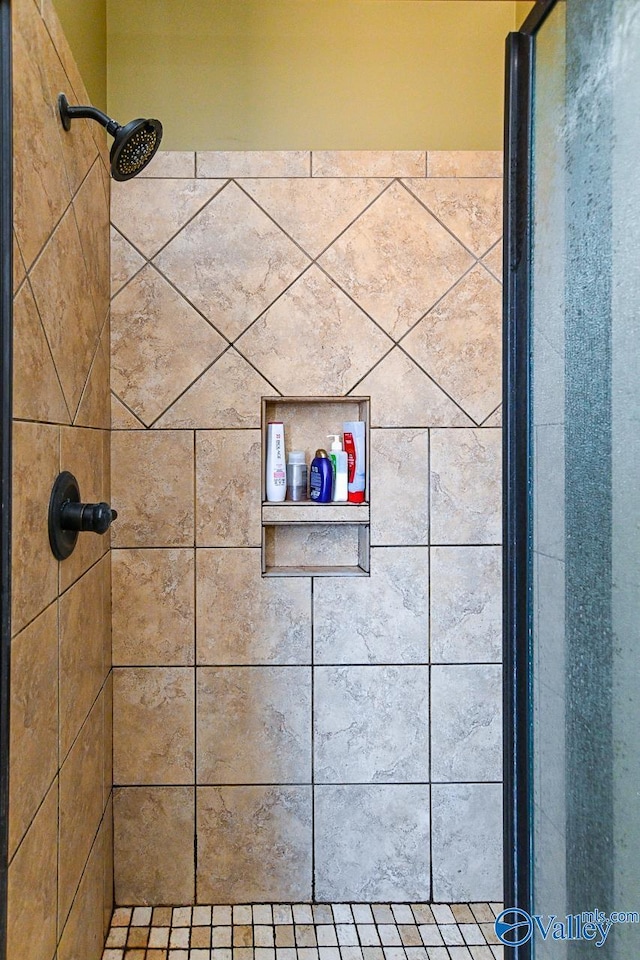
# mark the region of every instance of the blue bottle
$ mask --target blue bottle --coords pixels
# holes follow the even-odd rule
[[[332,498],[332,481],[333,477],[332,468],[332,464],[325,449],[318,449],[310,469],[310,497],[314,502],[323,503],[330,503]]]

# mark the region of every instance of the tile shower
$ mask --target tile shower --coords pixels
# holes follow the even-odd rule
[[[125,904],[354,900],[358,902],[501,899],[500,459],[501,171],[497,154],[301,152],[251,154],[162,153],[136,181],[112,185],[112,499],[121,516],[113,530],[114,795],[116,901]],[[371,398],[371,577],[261,578],[261,398],[282,396]],[[342,423],[323,419],[317,406],[316,446]],[[325,529],[325,549],[340,550],[342,530]]]
[[[163,905],[165,914],[126,914],[127,937],[139,927],[160,930],[192,926],[190,946],[199,951],[206,905],[255,903],[252,936],[265,936],[267,903],[351,900],[356,922],[374,901],[374,925],[404,925],[385,903],[413,902],[414,927],[430,925],[425,901],[452,901],[457,926],[488,924],[501,894],[500,536],[500,157],[482,153],[163,153],[141,179],[110,185],[104,137],[86,122],[76,122],[71,138],[60,129],[53,104],[61,89],[89,100],[50,1],[14,0],[15,200],[13,611],[10,794],[9,958],[91,960],[100,956],[115,897],[120,905]],[[370,577],[261,577],[261,399],[281,396],[370,398]],[[51,485],[60,468],[74,471],[88,500],[110,499],[120,513],[112,539],[82,538],[72,558],[58,565],[48,550],[46,512]],[[423,946],[462,956],[463,943],[427,928]],[[385,957],[421,957],[417,943],[384,944]],[[473,957],[499,956],[487,930],[484,944],[465,940]],[[342,423],[317,419],[318,446]],[[341,532],[328,530],[326,551],[341,550]],[[382,960],[375,944],[362,944],[365,960]]]

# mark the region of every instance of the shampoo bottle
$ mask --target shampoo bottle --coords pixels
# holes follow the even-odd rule
[[[362,420],[343,423],[345,449],[348,457],[348,502],[363,503],[365,499],[365,482],[366,478],[365,461],[365,424]]]
[[[267,432],[266,471],[266,497],[268,502],[280,502],[285,500],[286,494],[286,477],[285,454],[284,426],[282,422],[269,422]]]
[[[303,501],[307,499],[307,487],[308,483],[307,468],[304,451],[290,451],[288,455],[287,468],[287,499],[294,501]]]
[[[333,502],[346,502],[348,499],[348,459],[347,455],[343,450],[339,435],[328,435],[333,441],[331,447],[330,459],[332,464],[333,484],[333,493],[332,498]]]
[[[322,449],[317,449],[315,457],[311,464],[310,477],[310,499],[319,503],[327,503],[331,502],[332,489],[332,467],[326,450]]]

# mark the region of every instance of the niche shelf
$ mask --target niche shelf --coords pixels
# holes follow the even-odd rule
[[[370,519],[369,496],[370,399],[363,397],[263,397],[261,414],[262,434],[262,573],[264,577],[369,576],[369,527]],[[303,449],[308,466],[319,447],[330,448],[329,433],[343,434],[343,422],[354,420],[365,421],[365,502],[361,504],[345,503],[318,504],[310,500],[270,503],[266,501],[266,449],[267,425],[270,420],[284,422],[286,451]]]

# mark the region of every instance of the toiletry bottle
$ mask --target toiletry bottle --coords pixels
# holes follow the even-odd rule
[[[322,449],[317,449],[315,457],[311,464],[310,479],[310,499],[318,503],[327,503],[331,502],[332,489],[332,467],[326,450]]]
[[[285,442],[284,435],[284,426],[282,422],[269,422],[267,432],[266,471],[266,499],[270,502],[280,502],[285,500],[286,494]]]
[[[308,474],[304,451],[290,451],[288,455],[287,466],[287,499],[293,501],[303,501],[307,499]]]
[[[365,498],[365,482],[366,478],[365,461],[365,423],[361,421],[352,421],[343,423],[345,449],[348,456],[348,502],[363,503]]]
[[[339,435],[327,435],[334,438],[331,446],[330,459],[332,464],[333,484],[333,489],[332,498],[333,502],[346,502],[348,499],[348,459],[347,455],[343,450]]]

